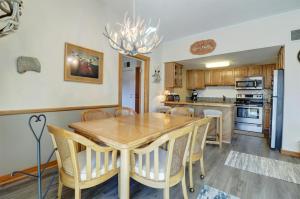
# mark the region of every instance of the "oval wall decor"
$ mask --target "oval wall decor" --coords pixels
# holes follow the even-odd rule
[[[207,39],[209,40],[204,40],[198,41],[192,44],[190,48],[191,53],[195,55],[204,55],[210,53],[214,51],[216,47],[216,42],[212,39]]]

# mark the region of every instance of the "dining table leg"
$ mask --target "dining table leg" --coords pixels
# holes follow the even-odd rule
[[[121,152],[121,157],[120,174],[120,195],[119,193],[120,199],[129,199],[130,193],[130,156],[129,149],[122,149]]]

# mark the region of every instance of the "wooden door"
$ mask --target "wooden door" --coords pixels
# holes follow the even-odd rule
[[[187,77],[186,82],[187,80],[187,89],[201,89],[205,88],[205,78],[204,71],[200,70],[187,70],[186,77]]]
[[[205,85],[207,86],[211,86],[212,84],[212,74],[211,70],[205,70],[204,75],[205,73]]]
[[[233,86],[235,85],[234,70],[233,68],[228,68],[230,69],[225,69],[222,71],[223,85],[228,86]]]
[[[252,65],[254,66],[249,66],[248,69],[248,76],[261,76],[263,75],[262,66],[260,65]]]
[[[271,108],[269,107],[265,108],[264,109],[264,129],[266,130],[270,129],[270,121],[271,117],[270,119],[271,115]]]
[[[242,66],[244,67],[238,67],[234,68],[234,78],[240,78],[247,77],[248,75],[248,67]]]
[[[263,68],[264,84],[265,89],[271,89],[272,87],[273,72],[276,67],[276,64],[267,64],[269,65],[264,65]]]
[[[182,88],[182,82],[183,70],[183,66],[179,64],[175,63],[175,72],[174,70],[175,74],[173,82],[174,80],[174,87],[177,88]]]
[[[135,74],[135,111],[138,113],[140,113],[141,97],[140,99],[141,93],[141,67],[136,67]]]
[[[222,72],[222,70],[220,69],[214,69],[213,71],[212,69],[211,80],[211,84],[215,86],[218,86],[223,85]]]
[[[281,47],[278,54],[278,61],[276,67],[276,69],[284,69],[285,61],[285,51],[284,47]]]
[[[175,86],[175,63],[165,63],[165,86],[167,89],[170,88],[174,88]]]

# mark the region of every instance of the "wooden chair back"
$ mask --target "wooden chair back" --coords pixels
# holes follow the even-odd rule
[[[177,115],[191,117],[195,116],[194,115],[193,110],[192,112],[191,108],[187,107],[175,107],[170,110],[166,112],[168,113],[166,114]]]
[[[193,132],[194,126],[195,125],[191,124],[171,132],[162,136],[155,141],[149,145],[143,148],[133,149],[131,157],[131,165],[136,165],[135,157],[138,157],[138,164],[139,171],[137,174],[142,177],[142,172],[143,162],[146,162],[146,179],[151,181],[150,176],[150,165],[154,165],[154,181],[159,181],[159,154],[160,146],[166,144],[164,143],[169,142],[168,147],[166,164],[165,171],[165,181],[170,183],[170,178],[174,177],[180,178],[184,173],[185,163],[186,165],[187,154],[190,144],[191,137]],[[151,162],[150,154],[153,153],[154,155],[153,162]],[[131,172],[135,172],[133,167]],[[180,175],[180,177],[177,176]]]
[[[115,113],[115,117],[124,116],[134,116],[138,114],[132,109],[127,107],[121,107],[117,109],[116,109]]]
[[[71,158],[72,165],[73,169],[73,173],[75,182],[78,183],[82,181],[80,177],[81,173],[80,172],[82,168],[79,167],[77,152],[77,148],[78,144],[80,144],[86,147],[85,154],[86,152],[86,181],[92,180],[92,152],[96,154],[96,178],[102,177],[109,173],[118,173],[117,163],[117,150],[110,147],[106,147],[100,146],[88,139],[78,134],[70,132],[61,128],[55,127],[57,126],[48,125],[48,130],[51,136],[53,143],[54,147],[57,148],[56,155],[59,169],[61,170],[63,167],[64,159]],[[100,162],[101,156],[105,157],[104,158],[104,162]],[[109,170],[109,161],[111,161],[112,166]],[[103,166],[104,168],[104,172],[100,171]]]
[[[87,110],[82,113],[81,117],[81,121],[86,121],[99,120],[113,117],[113,115],[112,114],[99,109],[90,109],[92,110]]]
[[[190,153],[191,155],[196,154],[203,154],[204,148],[206,143],[206,139],[209,129],[212,118],[202,118],[204,119],[199,119],[199,120],[194,122],[194,131],[192,136]]]

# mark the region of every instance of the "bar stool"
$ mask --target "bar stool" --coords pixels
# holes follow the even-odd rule
[[[216,120],[216,136],[213,138],[216,140],[209,140],[213,137],[209,136],[207,136],[208,140],[205,142],[209,144],[214,144],[219,145],[220,148],[222,148],[222,142],[223,124],[223,115],[221,111],[215,110],[214,110],[207,109],[203,111],[205,117],[209,117],[217,119]]]

